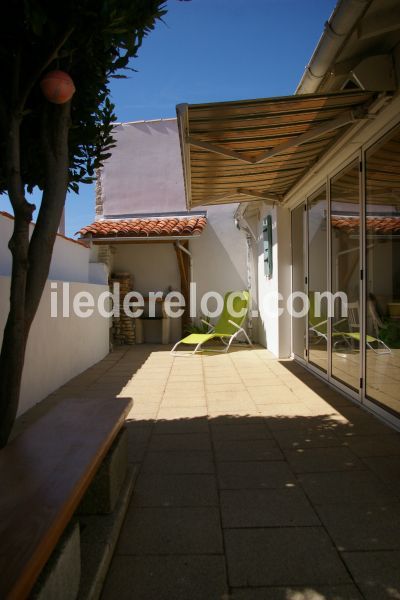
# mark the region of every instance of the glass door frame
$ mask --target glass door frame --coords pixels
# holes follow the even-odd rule
[[[329,190],[328,176],[314,191],[307,196],[304,202],[305,217],[304,226],[305,263],[305,293],[309,299],[310,289],[310,274],[309,231],[309,202],[317,194],[325,188],[325,193],[327,209],[326,215],[327,227],[326,241],[327,245],[326,250],[327,254],[326,259],[326,273],[329,274],[329,249],[330,245],[328,237],[330,233],[329,229],[330,219]],[[305,356],[305,362],[315,373],[319,374],[325,378],[330,372],[330,355],[329,351],[331,335],[330,332],[330,319],[328,319],[327,326],[327,370],[325,371],[310,360],[309,330],[308,323],[309,323],[307,314],[305,338],[306,339]],[[327,291],[330,291],[331,284],[330,277],[327,275],[326,283]]]
[[[365,277],[361,277],[361,273],[365,273],[364,255],[365,235],[365,166],[364,159],[365,149],[355,153],[321,181],[292,210],[304,205],[303,220],[304,244],[304,267],[305,279],[304,290],[308,298],[309,290],[309,238],[308,215],[309,199],[315,195],[325,185],[327,205],[327,290],[330,294],[332,290],[332,263],[331,200],[331,180],[353,162],[357,160],[360,165],[359,194],[360,234],[359,254],[360,276],[359,296],[360,316],[360,369],[359,378],[365,383],[365,340],[364,336],[365,324],[364,298],[365,292]],[[304,365],[317,376],[327,381],[361,404],[364,400],[364,386],[357,389],[351,388],[332,375],[332,317],[329,317],[327,325],[327,373],[319,368],[310,361],[308,326],[308,318],[305,333],[305,357],[302,358],[294,354],[295,359]],[[292,277],[292,291],[294,291],[293,286],[293,274]]]
[[[291,281],[291,291],[294,292],[294,278],[295,278],[293,266],[293,251],[294,245],[292,237],[293,233],[293,220],[294,212],[302,206],[303,236],[303,269],[305,280],[303,279],[303,286],[304,293],[308,294],[308,229],[306,216],[307,214],[307,199],[304,199],[293,207],[290,212],[291,224],[291,257],[292,262]],[[308,338],[306,325],[308,317],[306,315],[303,337],[305,343],[303,356],[296,354],[294,350],[295,346],[294,338],[293,315],[291,321],[291,348],[293,357],[302,364],[308,364]]]
[[[333,276],[332,259],[332,238],[331,217],[332,213],[331,200],[331,181],[354,162],[357,161],[359,165],[359,188],[358,201],[360,225],[359,226],[359,288],[358,299],[359,305],[360,325],[359,332],[360,337],[359,346],[360,357],[359,366],[359,384],[358,389],[354,389],[344,383],[334,376],[332,372],[332,327],[333,317],[329,318],[328,337],[328,381],[333,384],[347,395],[361,403],[363,402],[363,388],[360,384],[365,381],[363,366],[365,359],[364,316],[364,276],[365,271],[364,258],[365,206],[365,174],[364,151],[360,150],[349,157],[336,169],[327,176],[328,196],[329,229],[328,238],[328,291],[332,293],[333,285],[332,280]]]
[[[331,208],[331,180],[353,162],[357,159],[360,166],[359,175],[359,207],[360,229],[359,255],[360,283],[359,290],[360,322],[360,384],[358,390],[354,390],[336,378],[332,374],[332,352],[331,348],[332,336],[332,318],[328,318],[327,338],[328,350],[327,373],[311,363],[309,359],[308,326],[305,331],[305,359],[292,353],[294,358],[321,379],[329,383],[346,395],[364,406],[370,411],[394,427],[400,430],[400,418],[375,402],[369,399],[366,394],[366,330],[367,324],[366,305],[367,283],[366,263],[367,255],[366,222],[366,173],[367,169],[366,154],[371,148],[400,125],[399,117],[395,116],[387,125],[374,135],[357,151],[340,164],[338,168],[331,172],[315,186],[292,208],[291,212],[302,204],[304,208],[303,230],[304,234],[304,266],[305,282],[304,291],[308,296],[309,290],[309,237],[307,213],[309,199],[321,188],[325,185],[327,201],[327,263],[327,291],[332,292],[332,253]],[[294,291],[293,286],[293,272],[292,275],[292,292]],[[292,329],[292,349],[293,347],[293,327]]]
[[[363,271],[362,292],[362,309],[361,318],[363,351],[362,356],[362,389],[360,390],[361,402],[368,410],[375,414],[395,428],[400,430],[400,416],[398,416],[378,403],[368,398],[366,393],[367,361],[366,339],[367,315],[367,284],[368,280],[367,267],[367,241],[366,236],[367,190],[367,152],[380,142],[386,138],[390,138],[392,132],[400,127],[400,122],[398,116],[373,136],[363,146],[360,152],[362,163],[362,181],[361,185],[362,197],[362,211],[361,215],[362,231],[362,267]]]

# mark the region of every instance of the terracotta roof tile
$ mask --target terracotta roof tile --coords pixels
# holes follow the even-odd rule
[[[366,227],[367,233],[382,234],[380,235],[391,234],[400,234],[400,216],[380,216],[378,217],[366,217]],[[357,233],[360,225],[360,219],[357,217],[332,216],[331,219],[332,226],[337,229],[345,231],[347,233]]]
[[[207,223],[206,216],[194,216],[192,217],[172,217],[146,218],[142,219],[138,218],[115,220],[99,220],[83,228],[77,233],[84,237],[90,236],[94,238],[117,237],[159,237],[182,236],[191,236],[200,235],[203,231]]]

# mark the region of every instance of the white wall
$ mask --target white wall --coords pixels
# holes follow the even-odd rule
[[[238,204],[207,207],[207,217],[208,223],[206,229],[200,237],[190,242],[190,250],[193,256],[193,279],[197,284],[197,314],[200,315],[200,301],[203,294],[209,291],[215,291],[223,295],[228,291],[247,289],[247,265],[246,260],[247,248],[245,235],[237,229],[233,218]],[[212,305],[210,300],[210,309]]]
[[[264,345],[277,357],[284,358],[290,356],[291,348],[291,323],[290,316],[286,308],[287,299],[291,291],[291,261],[290,238],[290,211],[282,207],[270,207],[264,206],[260,213],[258,237],[258,242],[256,250],[258,254],[258,298],[259,310],[259,342]],[[263,220],[269,213],[272,217],[273,269],[273,274],[270,280],[264,273],[264,262],[263,247],[262,224]],[[278,311],[279,307],[284,308],[282,315],[278,317]],[[283,298],[282,302],[278,302],[278,293],[282,294]]]
[[[117,125],[113,131],[117,146],[111,150],[112,155],[106,162],[101,175],[101,183],[104,215],[144,214],[166,212],[179,212],[186,211],[186,207],[177,121],[176,118],[151,121],[124,123]]]
[[[197,283],[196,311],[197,317],[201,316],[200,300],[207,291],[215,291],[223,295],[228,291],[247,289],[247,248],[245,235],[235,227],[234,216],[237,205],[225,205],[223,206],[207,207],[207,227],[201,235],[190,240],[189,249],[193,257],[193,281]],[[129,272],[133,279],[134,289],[145,295],[150,291],[165,291],[170,285],[173,290],[180,290],[180,277],[176,255],[172,242],[168,243],[158,243],[147,242],[130,244],[115,244],[112,248],[113,263],[112,270],[116,272]],[[171,342],[182,338],[180,319],[172,319]],[[96,259],[96,251],[99,247],[93,246],[93,258]],[[209,308],[213,310],[214,306],[210,300]],[[150,330],[151,325],[146,322],[145,326]]]
[[[61,235],[57,235],[52,258],[49,275],[49,279],[64,281],[86,282],[90,280],[89,275],[89,260],[90,250],[83,244]],[[6,276],[11,273],[12,257],[8,247],[8,243],[11,237],[13,229],[13,218],[0,213],[0,275]],[[30,233],[32,233],[34,227],[32,223],[30,227]]]
[[[23,375],[19,409],[18,414],[22,413],[43,399],[52,392],[72,378],[103,358],[109,352],[109,320],[100,316],[96,310],[92,317],[83,319],[72,315],[68,318],[50,318],[50,284],[48,280],[29,335]],[[9,307],[9,292],[10,278],[0,276],[0,345]],[[81,290],[89,291],[96,298],[109,287],[92,284],[72,283],[70,287],[71,296]]]
[[[260,219],[258,225],[258,242],[255,248],[255,251],[258,257],[258,296],[259,316],[259,340],[261,344],[265,346],[277,356],[279,353],[279,335],[278,318],[273,313],[277,311],[278,306],[275,297],[278,292],[278,270],[277,272],[278,260],[277,233],[276,226],[276,209],[264,206],[260,213]],[[269,215],[271,215],[273,227],[272,235],[273,251],[272,255],[273,265],[273,273],[270,279],[264,274],[264,258],[262,229],[263,225],[263,219]]]
[[[282,305],[283,303],[285,308],[283,313],[279,318],[279,351],[278,356],[281,358],[288,358],[291,354],[291,317],[287,307],[287,302],[292,290],[292,266],[291,245],[289,241],[291,238],[291,214],[288,208],[281,207],[277,207],[277,225],[278,247],[278,288],[283,297]]]
[[[131,244],[115,244],[113,255],[113,272],[129,272],[133,280],[133,288],[146,296],[150,291],[166,291],[170,285],[173,290],[180,290],[180,277],[175,250],[172,243],[156,243],[147,242]],[[151,323],[147,322],[143,325],[146,329],[145,334],[146,341],[152,342],[161,341],[161,323]],[[182,337],[181,324],[181,319],[171,319],[171,342],[176,341]]]
[[[40,401],[67,381],[103,358],[109,352],[109,319],[103,318],[96,312],[92,317],[83,319],[72,315],[68,318],[58,317],[52,319],[50,309],[50,280],[70,282],[70,296],[84,290],[92,293],[95,299],[104,291],[108,290],[104,269],[92,269],[96,265],[91,266],[89,278],[89,260],[90,250],[85,246],[62,236],[57,236],[54,249],[49,278],[29,335],[23,375],[19,409],[19,415]],[[13,219],[0,213],[0,346],[3,338],[3,332],[9,309],[9,293],[11,266],[11,255],[7,246],[12,233]],[[90,278],[103,284],[88,283]]]
[[[58,235],[54,246],[49,275],[49,279],[64,281],[85,282],[89,281],[89,257],[90,253],[89,249],[82,244],[62,236]]]
[[[7,275],[11,273],[11,254],[8,248],[8,243],[11,237],[12,233],[13,224],[13,220],[5,215],[6,214],[0,212],[0,275]]]

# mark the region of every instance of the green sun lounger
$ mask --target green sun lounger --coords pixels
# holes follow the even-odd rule
[[[314,294],[312,291],[309,296],[310,305],[308,321],[309,323],[309,331],[316,335],[321,339],[328,341],[328,319],[320,320],[315,316]],[[336,340],[333,344],[334,348],[342,341],[350,346],[349,340],[355,341],[359,344],[361,340],[361,334],[357,331],[335,330],[333,327],[332,334],[332,339]],[[335,326],[344,323],[351,325],[356,329],[359,329],[359,311],[358,302],[348,303],[347,309],[348,311],[348,317],[336,321]],[[391,350],[380,338],[366,334],[365,341],[367,347],[377,354],[390,354]],[[368,305],[369,311],[373,310]]]
[[[194,333],[187,336],[175,344],[170,353],[177,355],[176,348],[182,344],[196,346],[190,354],[207,351],[220,352],[227,353],[234,339],[240,334],[243,334],[250,347],[252,344],[243,326],[245,320],[249,309],[250,299],[249,291],[240,291],[238,292],[227,292],[225,295],[223,309],[216,325],[214,326],[210,325],[210,330],[207,334]],[[224,346],[222,350],[211,348],[202,348],[203,344],[214,339],[220,339]],[[229,305],[229,298],[232,294],[232,306]]]

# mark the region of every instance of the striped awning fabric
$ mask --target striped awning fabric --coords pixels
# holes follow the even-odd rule
[[[209,104],[181,105],[177,107],[188,208],[213,204],[248,201],[260,198],[280,201],[311,167],[354,122],[368,117],[368,108],[376,96],[372,93],[363,91],[344,91],[331,94],[294,96]]]

